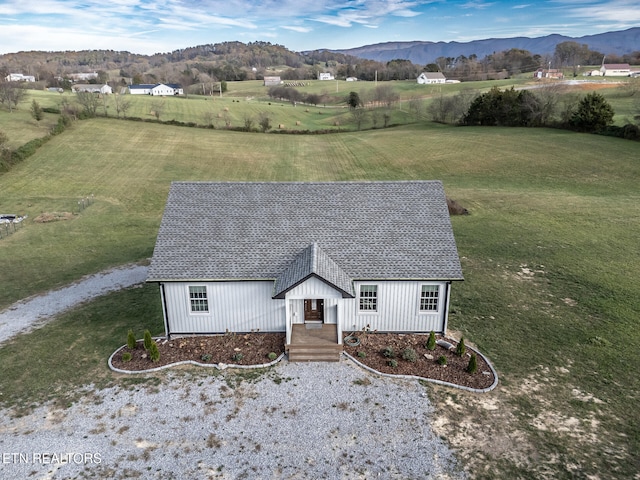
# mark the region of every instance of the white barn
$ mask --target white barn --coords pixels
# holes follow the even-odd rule
[[[181,86],[177,84],[164,84],[161,83],[157,84],[134,84],[127,86],[130,94],[157,96],[166,96],[183,95],[184,92]]]
[[[423,72],[418,76],[417,81],[418,84],[442,84],[446,83],[446,79],[444,75],[440,72]]]
[[[601,76],[630,76],[631,72],[630,65],[628,64],[603,64],[600,69]]]
[[[343,333],[368,328],[382,332],[446,332],[451,282],[463,279],[442,183],[438,180],[396,182],[258,183],[212,182],[174,182],[171,187],[146,281],[159,283],[166,335],[207,334],[230,332],[286,332],[286,350],[292,348],[292,330],[317,323],[335,330],[337,346],[341,347]]]
[[[98,84],[76,84],[72,86],[72,90],[77,93],[78,92],[84,92],[106,94],[112,94],[112,88],[107,84],[100,85]]]

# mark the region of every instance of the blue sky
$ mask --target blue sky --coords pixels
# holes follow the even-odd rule
[[[537,37],[555,33],[576,37],[640,26],[640,9],[637,0],[594,0],[590,1],[560,0],[539,1],[469,0],[456,1],[434,0],[176,0],[0,0],[0,54],[28,50],[71,50],[100,49],[123,50],[143,54],[167,52],[186,47],[226,41],[266,41],[282,45],[294,51],[328,48],[348,48],[389,41],[453,41],[464,42],[485,38],[522,36]]]

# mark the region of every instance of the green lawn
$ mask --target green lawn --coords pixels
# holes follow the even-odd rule
[[[34,156],[0,176],[0,211],[30,215],[24,227],[0,242],[0,307],[113,265],[144,260],[150,256],[171,180],[254,180],[258,181],[442,179],[448,195],[470,210],[472,215],[452,218],[466,282],[453,285],[450,327],[478,346],[494,362],[502,381],[497,391],[483,397],[430,388],[438,410],[472,427],[465,434],[478,437],[477,453],[464,460],[480,478],[573,478],[577,475],[632,479],[640,462],[640,382],[634,368],[640,364],[640,335],[636,326],[640,311],[637,289],[640,267],[637,233],[640,222],[640,149],[637,142],[557,130],[490,128],[456,128],[429,124],[329,135],[264,135],[98,119],[80,122],[42,147]],[[50,397],[70,401],[64,392],[92,382],[117,381],[106,369],[106,358],[115,346],[125,343],[127,328],[162,330],[157,289],[152,286],[106,296],[0,348],[2,403],[31,405]],[[76,212],[71,220],[42,224],[33,221],[41,212]],[[500,456],[491,446],[501,438],[521,456]],[[93,193],[94,204],[79,212],[77,200]],[[502,406],[496,413],[480,407],[481,397]],[[496,434],[482,448],[482,431]],[[52,368],[33,367],[34,357]],[[453,410],[450,401],[463,406]]]

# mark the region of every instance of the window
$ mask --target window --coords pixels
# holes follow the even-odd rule
[[[377,311],[377,285],[360,285],[360,297],[359,310],[373,312]]]
[[[434,312],[438,310],[439,296],[439,285],[422,285],[420,301],[420,312]]]
[[[206,286],[189,286],[189,292],[190,308],[192,313],[208,313],[209,309],[208,306],[207,291]]]

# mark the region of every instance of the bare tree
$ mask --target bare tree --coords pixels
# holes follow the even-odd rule
[[[231,124],[231,117],[228,111],[224,111],[222,115],[223,120],[227,129],[230,128]]]
[[[203,120],[206,126],[210,127],[214,126],[215,116],[214,112],[210,111],[205,111],[203,114]]]
[[[362,126],[362,124],[366,116],[366,112],[367,111],[362,108],[355,108],[351,109],[351,114],[355,124],[358,130],[361,130]]]
[[[254,122],[255,121],[253,117],[247,114],[244,117],[244,129],[246,132],[250,132],[252,130]]]
[[[12,112],[14,108],[17,108],[18,103],[24,98],[26,93],[24,89],[15,82],[0,82],[0,102],[8,107],[10,112]]]
[[[422,115],[424,108],[422,97],[414,96],[409,99],[408,106],[409,110],[414,116],[419,117]]]
[[[263,133],[266,133],[270,128],[271,130],[271,119],[268,113],[266,112],[260,112],[259,116],[258,123]]]
[[[115,109],[118,117],[120,117],[121,112],[124,118],[126,116],[126,112],[131,106],[131,101],[123,95],[118,94],[114,94],[112,97],[114,102]]]
[[[372,101],[376,103],[385,105],[389,108],[395,103],[399,101],[401,95],[397,94],[391,85],[382,84],[376,87],[373,91]]]
[[[165,108],[165,101],[163,100],[155,100],[151,103],[152,113],[156,118],[158,120],[160,120],[160,118],[164,112]]]
[[[97,94],[89,92],[77,92],[76,97],[78,102],[83,108],[84,114],[88,117],[96,117],[96,112],[100,102],[99,96]]]

